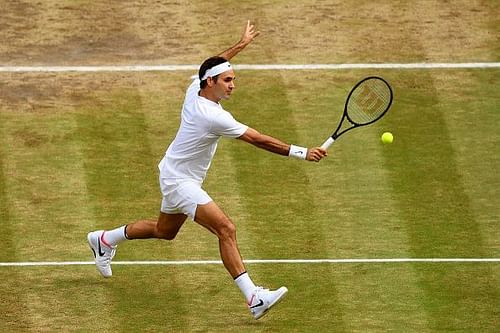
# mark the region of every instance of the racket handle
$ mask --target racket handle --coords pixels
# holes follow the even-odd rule
[[[331,137],[329,137],[321,146],[321,148],[327,150],[335,140]]]

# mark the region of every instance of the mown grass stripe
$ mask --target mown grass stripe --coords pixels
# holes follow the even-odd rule
[[[446,258],[452,254],[460,256],[487,257],[487,252],[484,250],[480,227],[471,210],[471,206],[459,173],[453,143],[442,113],[454,111],[446,107],[447,101],[441,100],[434,83],[432,72],[412,73],[395,80],[396,96],[394,111],[387,120],[388,126],[400,140],[389,149],[385,150],[385,162],[396,203],[408,234],[411,255],[415,257],[426,257],[435,255]],[[490,267],[480,266],[473,275],[461,269],[432,271],[425,269],[417,271],[418,283],[425,295],[420,301],[420,306],[429,316],[429,330],[449,330],[464,329],[463,324],[464,320],[472,325],[468,329],[475,330],[479,315],[485,323],[494,312],[489,305],[494,301],[494,293],[480,296],[483,292],[486,283],[488,290],[494,291],[492,272]],[[461,287],[466,279],[475,279],[482,280],[481,284],[472,284],[467,292],[467,300],[462,299],[464,292]],[[450,314],[455,309],[456,304],[461,304],[461,320]]]
[[[95,95],[87,97],[94,102],[83,106],[78,112],[76,117],[84,162],[84,169],[90,204],[96,217],[96,226],[103,228],[113,227],[118,223],[125,223],[141,212],[148,209],[150,195],[148,191],[157,181],[153,177],[155,169],[151,164],[152,156],[147,134],[147,128],[142,110],[140,97],[132,91],[124,92],[114,92],[109,96],[100,96],[99,90]],[[148,169],[152,172],[143,172]],[[155,207],[159,204],[155,202]]]
[[[149,188],[155,184],[155,180],[147,170],[155,171],[154,166],[150,161],[151,156],[141,99],[135,89],[128,89],[124,91],[110,84],[107,91],[96,90],[87,96],[88,100],[76,112],[75,116],[82,154],[83,166],[83,175],[85,179],[88,197],[87,205],[94,215],[94,220],[87,231],[113,228],[132,222],[140,216],[147,217],[146,211],[151,206]],[[129,304],[128,294],[122,291],[128,285],[126,283],[105,288],[98,284],[92,288],[93,292],[101,293],[100,297],[109,305],[106,309],[111,317],[117,319],[125,310],[122,305]],[[112,324],[116,331],[127,331],[128,321],[114,320]],[[134,258],[134,246],[122,246],[118,254]],[[82,234],[81,241],[86,242],[85,234]],[[85,254],[91,256],[90,250],[85,249]],[[95,271],[95,279],[99,278],[99,273]],[[155,208],[159,204],[155,202]]]
[[[451,137],[458,167],[458,172],[470,202],[471,211],[480,228],[485,252],[493,256],[500,253],[498,242],[500,238],[500,228],[498,228],[498,216],[500,216],[500,198],[497,194],[500,186],[500,178],[497,172],[492,171],[500,169],[500,154],[495,153],[500,145],[500,137],[498,133],[500,120],[498,87],[500,83],[500,70],[483,72],[469,71],[446,74],[441,72],[433,74],[439,94],[442,100],[446,100],[449,108],[452,112],[443,113]]]
[[[18,255],[15,232],[15,223],[11,215],[10,208],[9,191],[7,181],[7,172],[5,167],[6,159],[10,156],[4,147],[10,147],[10,143],[6,136],[7,136],[5,124],[10,120],[0,112],[0,218],[2,230],[0,237],[1,246],[0,257],[0,261],[7,261],[18,260]],[[0,299],[0,311],[2,314],[2,320],[0,323],[0,331],[9,331],[5,328],[14,323],[20,326],[26,325],[26,318],[24,314],[28,311],[24,298],[20,294],[17,283],[12,283],[12,281],[22,281],[22,275],[17,272],[8,272],[8,276],[0,275],[0,287],[2,290],[2,296]]]
[[[435,253],[445,256],[449,253],[456,253],[477,256],[484,256],[479,228],[470,210],[470,206],[458,172],[451,140],[441,112],[447,112],[434,107],[440,103],[432,85],[432,78],[419,76],[395,84],[401,87],[417,84],[421,89],[408,89],[409,93],[399,97],[407,100],[406,110],[397,110],[387,119],[388,127],[397,130],[398,144],[385,151],[386,161],[393,188],[401,213],[405,216],[414,254],[420,256]],[[419,130],[415,130],[415,124],[419,124]],[[410,164],[411,168],[403,167]]]
[[[7,120],[0,114],[0,219],[2,222],[2,233],[0,234],[0,238],[2,245],[2,251],[0,251],[0,260],[11,260],[17,257],[15,248],[13,245],[13,226],[11,221],[7,186],[7,177],[4,165],[7,157],[4,147],[8,147],[9,143],[4,138],[4,125]]]

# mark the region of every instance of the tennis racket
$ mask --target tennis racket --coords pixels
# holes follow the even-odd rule
[[[389,84],[383,78],[372,76],[363,79],[354,86],[347,97],[342,118],[336,130],[320,147],[327,150],[339,136],[357,127],[365,126],[373,123],[383,117],[389,109],[391,105],[393,97],[393,93]]]

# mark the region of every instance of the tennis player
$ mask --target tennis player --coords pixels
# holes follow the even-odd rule
[[[235,75],[229,60],[241,51],[260,34],[248,20],[240,41],[217,56],[209,58],[201,65],[198,75],[188,87],[182,109],[180,126],[176,135],[159,164],[159,181],[163,197],[158,221],[146,220],[139,221],[108,231],[101,230],[88,233],[88,241],[94,255],[97,268],[104,277],[112,277],[111,261],[115,254],[117,245],[125,240],[155,238],[173,240],[188,216],[218,237],[221,258],[225,267],[243,294],[254,318],[258,319],[287,294],[287,287],[271,290],[256,286],[247,273],[237,245],[235,225],[223,211],[203,189],[202,185],[221,137],[236,138],[273,153],[317,162],[327,155],[326,151],[318,147],[309,149],[302,147],[288,144],[270,136],[262,134],[238,121],[220,105],[220,101],[229,98],[233,92]]]

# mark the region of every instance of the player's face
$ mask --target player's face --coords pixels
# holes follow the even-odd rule
[[[231,70],[219,74],[217,81],[214,86],[214,92],[217,99],[229,99],[230,95],[231,95],[233,90],[235,87],[234,83],[235,77],[234,72],[231,68]]]

